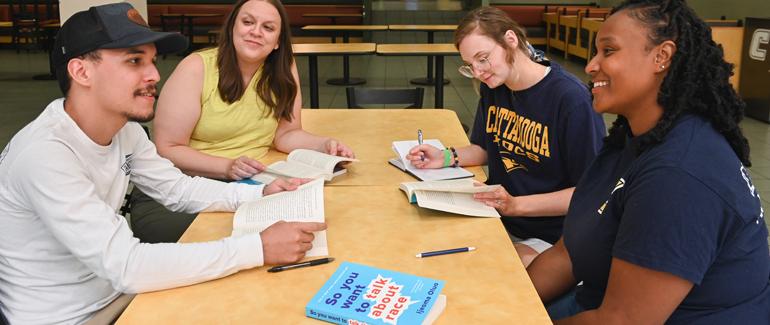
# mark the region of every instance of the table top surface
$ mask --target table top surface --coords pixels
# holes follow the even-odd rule
[[[306,43],[304,44],[293,44],[292,47],[295,55],[327,55],[350,54],[367,54],[374,53],[376,49],[376,43]]]
[[[138,295],[119,319],[117,324],[222,324],[286,323],[297,324],[322,324],[316,320],[306,318],[304,307],[336,269],[342,260],[444,280],[448,305],[435,324],[455,324],[511,322],[529,324],[550,324],[549,318],[516,254],[504,228],[498,219],[468,217],[419,208],[408,203],[404,193],[394,185],[344,186],[328,182],[324,189],[325,214],[330,255],[337,259],[333,263],[278,273],[266,273],[267,266],[242,271],[221,279],[190,286]],[[360,138],[370,137],[371,128],[396,132],[395,137],[388,132],[376,134],[367,146],[389,155],[391,141],[399,139],[400,132],[415,133],[414,124],[422,125],[428,139],[445,128],[458,134],[459,121],[446,110],[324,110],[303,110],[302,122],[312,132],[335,128],[325,124],[333,117],[341,123],[330,135],[343,139],[347,133]],[[214,240],[229,236],[232,229],[232,213],[201,213],[183,236],[180,242],[196,242]],[[477,251],[419,259],[414,256],[418,252],[474,245]],[[375,155],[374,150],[357,150],[361,142],[348,141],[364,162]],[[379,160],[380,170],[395,169]],[[344,126],[352,124],[358,126],[350,130]]]
[[[457,29],[458,25],[388,25],[389,30],[404,31],[453,31]]]
[[[378,55],[459,55],[459,51],[455,48],[454,44],[444,43],[423,44],[377,44],[376,51]]]
[[[388,109],[302,109],[302,128],[314,134],[333,136],[351,148],[360,161],[349,165],[346,173],[335,178],[326,184],[333,186],[390,185],[397,186],[402,182],[417,181],[415,178],[388,164],[387,160],[397,156],[390,148],[394,140],[417,140],[417,129],[423,130],[425,139],[438,139],[446,146],[460,147],[470,144],[454,111],[447,109],[432,109],[425,108],[408,110]],[[267,164],[285,159],[285,154],[272,150],[262,161]],[[486,180],[486,175],[481,167],[466,168],[480,181]]]
[[[388,29],[388,25],[307,25],[302,27],[302,30],[329,31],[383,31]]]

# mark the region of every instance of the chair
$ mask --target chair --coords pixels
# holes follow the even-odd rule
[[[405,105],[405,108],[422,108],[424,92],[424,89],[420,87],[405,89],[381,89],[365,88],[347,87],[346,90],[348,108],[364,108],[364,105]]]
[[[133,183],[129,182],[129,185],[123,199],[121,207],[119,209],[119,213],[128,219],[130,225],[131,202],[131,194],[134,188]],[[149,128],[145,125],[141,125],[149,140],[151,138]]]

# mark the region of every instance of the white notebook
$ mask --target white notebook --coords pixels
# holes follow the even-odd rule
[[[423,181],[455,179],[473,177],[473,173],[461,167],[448,167],[437,169],[419,169],[413,165],[405,158],[410,149],[418,145],[418,140],[409,140],[405,141],[393,141],[392,148],[399,158],[390,159],[388,163],[410,174],[416,178]],[[428,139],[422,143],[430,145],[442,150],[445,148],[439,140],[435,139]]]

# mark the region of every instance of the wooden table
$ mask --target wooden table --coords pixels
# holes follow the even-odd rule
[[[430,44],[434,43],[434,32],[452,32],[456,30],[458,25],[388,25],[389,30],[396,31],[420,31],[427,32],[427,43]],[[417,78],[410,80],[410,83],[421,85],[434,85],[433,64],[433,56],[427,56],[427,74],[426,78]],[[444,79],[442,83],[447,84],[451,81]]]
[[[346,55],[361,55],[374,53],[377,45],[373,43],[332,43],[330,44],[292,44],[294,54],[308,56],[310,85],[310,96],[311,108],[319,108],[318,97],[318,69],[317,56]],[[347,64],[345,66],[345,76],[349,74],[349,68]]]
[[[343,43],[348,43],[349,41],[350,32],[359,31],[383,31],[387,30],[387,25],[309,25],[302,27],[302,30],[313,31],[327,31],[336,33],[339,32],[343,34]],[[326,80],[327,84],[342,86],[357,85],[365,84],[366,80],[362,78],[351,78],[349,71],[349,56],[343,53],[343,78],[333,78]],[[336,43],[336,34],[332,34],[332,42]]]
[[[386,185],[398,186],[401,182],[418,181],[411,176],[386,163],[388,159],[397,157],[391,149],[392,142],[398,140],[417,140],[417,129],[423,130],[425,139],[439,139],[446,146],[462,147],[470,143],[454,111],[450,110],[424,108],[407,110],[397,109],[366,109],[360,110],[338,109],[302,109],[302,128],[314,134],[333,136],[352,148],[360,161],[350,165],[346,174],[334,178],[327,186],[353,186]],[[267,157],[260,161],[267,164],[285,159],[285,154],[270,150]],[[475,174],[478,181],[486,180],[485,172],[479,167],[466,168]]]
[[[386,185],[357,186],[327,185],[324,189],[329,250],[336,261],[330,264],[272,274],[266,272],[267,267],[245,270],[225,278],[191,286],[137,295],[116,324],[324,324],[319,321],[305,317],[304,306],[335,270],[342,260],[445,280],[448,304],[436,324],[514,323],[527,324],[551,324],[549,319],[500,221],[492,218],[464,217],[436,211],[421,209],[407,203],[405,195],[393,184],[393,180],[384,179]],[[379,131],[376,144],[367,145],[363,139],[353,146],[363,161],[355,164],[374,163],[369,157],[386,156],[391,148],[380,143],[398,139],[385,131],[407,128],[413,133],[416,126],[438,133],[446,124],[451,127],[444,132],[461,133],[456,115],[446,110],[425,110],[304,110],[302,120],[306,128],[313,131],[333,129],[326,123],[331,120],[343,123],[329,135],[348,140],[354,137],[365,138],[371,130],[361,124],[370,124]],[[232,213],[202,213],[180,240],[186,242],[215,240],[231,234]],[[474,245],[478,249],[474,252],[419,259],[413,255],[421,251]],[[393,169],[383,161],[378,161],[381,172]],[[402,119],[389,119],[395,116],[409,116]],[[360,126],[348,129],[349,125]]]
[[[376,52],[378,55],[391,56],[421,56],[423,55],[434,56],[436,60],[436,74],[434,82],[435,94],[434,106],[438,108],[443,108],[443,94],[444,56],[451,55],[459,55],[458,51],[453,44],[444,43],[440,44],[378,44]]]
[[[332,25],[336,25],[336,18],[362,18],[364,14],[358,13],[307,13],[302,15],[302,17],[307,18],[329,18]]]

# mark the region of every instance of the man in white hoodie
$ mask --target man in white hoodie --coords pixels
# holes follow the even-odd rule
[[[177,211],[233,211],[243,202],[280,191],[297,189],[300,180],[278,181],[265,186],[228,183],[184,175],[167,160],[158,156],[155,148],[138,123],[152,120],[159,74],[155,66],[155,55],[179,51],[187,47],[186,38],[176,33],[152,32],[136,10],[125,2],[93,7],[72,16],[59,31],[52,56],[60,87],[65,96],[50,103],[40,116],[17,133],[0,154],[0,309],[12,324],[62,323],[75,324],[84,322],[124,293],[137,293],[188,285],[222,277],[247,268],[298,261],[311,246],[313,232],[325,229],[324,223],[277,223],[260,233],[195,244],[144,244],[134,237],[125,219],[118,212],[130,181],[154,199]]]

